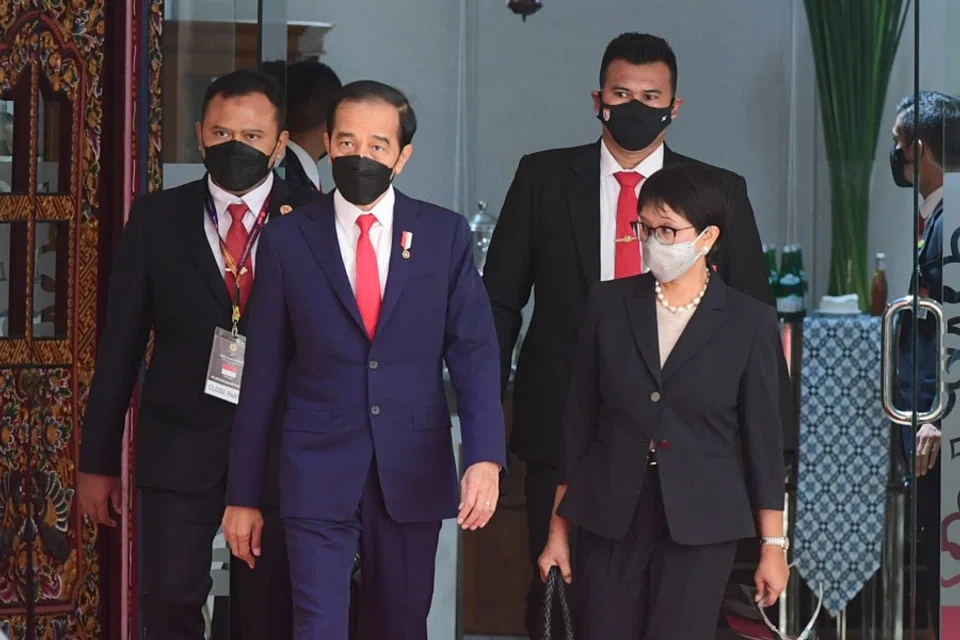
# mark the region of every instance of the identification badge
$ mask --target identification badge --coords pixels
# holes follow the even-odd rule
[[[244,363],[245,343],[245,338],[218,327],[214,334],[205,386],[205,393],[209,395],[234,404],[238,404]]]

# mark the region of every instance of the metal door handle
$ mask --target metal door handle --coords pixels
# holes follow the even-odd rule
[[[896,300],[888,305],[882,316],[881,380],[882,378],[881,395],[884,412],[892,422],[903,425],[911,425],[913,420],[913,412],[897,409],[894,404],[897,357],[896,342],[893,330],[895,316],[903,311],[911,310],[914,300],[914,296],[907,296]],[[945,327],[944,316],[940,304],[932,300],[921,298],[917,300],[918,309],[924,309],[933,315],[936,327],[936,345],[938,357],[938,365],[936,369],[937,404],[929,411],[917,413],[917,424],[938,421],[946,411],[946,396],[944,392],[942,375],[943,339]]]

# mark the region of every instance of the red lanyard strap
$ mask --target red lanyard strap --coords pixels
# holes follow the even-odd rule
[[[240,305],[241,292],[240,281],[254,246],[265,224],[269,209],[270,200],[269,195],[265,200],[252,228],[249,233],[239,260],[233,256],[220,234],[219,227],[219,218],[217,214],[212,195],[208,191],[205,205],[205,209],[214,226],[225,265],[227,271],[234,275],[234,294],[231,300],[233,312],[234,331],[240,319]]]

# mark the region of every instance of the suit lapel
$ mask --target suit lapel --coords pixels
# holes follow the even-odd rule
[[[410,262],[415,258],[417,251],[411,244],[411,259],[403,258],[401,246],[401,234],[405,231],[412,231],[415,219],[419,211],[418,203],[395,190],[396,197],[394,208],[394,216],[391,252],[388,275],[377,325],[377,335],[385,327],[401,296],[403,288],[407,280]]]
[[[362,331],[366,332],[344,265],[336,228],[336,217],[331,194],[320,199],[316,205],[312,206],[306,220],[301,229],[316,259],[344,308],[349,312]]]
[[[716,276],[712,277],[702,301],[692,316],[666,361],[663,368],[663,377],[665,381],[687,361],[704,347],[714,337],[724,324],[727,314],[725,307],[727,293],[726,285]]]
[[[658,336],[657,330],[656,303],[653,288],[653,279],[648,276],[642,276],[637,279],[639,290],[636,294],[625,299],[628,316],[634,338],[642,357],[655,380],[660,384],[662,379],[661,372]]]
[[[568,207],[583,275],[588,287],[600,280],[600,142],[578,149],[577,154],[571,161],[572,177],[567,184]]]
[[[205,205],[207,194],[206,178],[194,183],[191,187],[189,202],[185,204],[183,236],[186,240],[188,252],[202,280],[206,285],[214,297],[227,313],[231,312],[231,304],[224,279],[214,256],[212,248],[206,233],[206,214]]]

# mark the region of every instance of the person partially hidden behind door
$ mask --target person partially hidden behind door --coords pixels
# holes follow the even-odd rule
[[[212,345],[230,345],[231,328],[243,335],[247,326],[246,306],[258,268],[257,237],[263,225],[315,199],[313,193],[278,180],[273,171],[287,141],[280,111],[280,92],[271,77],[241,69],[216,79],[207,90],[196,134],[208,175],[200,180],[137,199],[115,252],[109,283],[106,319],[84,419],[78,478],[78,500],[84,515],[97,524],[114,526],[121,509],[121,453],[125,416],[152,330],[154,338],[153,354],[143,382],[137,437],[136,483],[140,493],[140,600],[145,640],[199,640],[205,636],[202,609],[211,588],[212,544],[223,514],[228,452],[235,406],[228,398],[230,379],[239,382],[240,374],[232,361],[212,357]],[[264,483],[264,527],[261,554],[252,568],[238,562],[231,565],[231,640],[291,639],[292,605],[286,547],[276,506],[277,442],[272,441]],[[213,362],[224,384],[210,385]]]
[[[943,188],[945,167],[956,172],[960,163],[960,100],[945,93],[926,91],[916,95],[911,93],[899,101],[892,131],[893,145],[890,154],[892,178],[898,187],[912,188],[917,173],[917,189],[923,200],[918,213],[917,271],[910,285],[910,293],[942,303],[946,300],[942,277],[943,261]],[[940,466],[938,462],[941,445],[940,424],[920,424],[915,435],[909,425],[902,430],[903,452],[907,462],[914,461],[918,485],[916,509],[920,560],[927,567],[918,591],[917,606],[921,616],[929,615],[939,636],[940,587],[939,578],[940,554]],[[934,407],[937,399],[937,370],[940,365],[936,347],[937,327],[934,318],[920,314],[918,321],[918,363],[917,410],[924,413]],[[896,404],[899,409],[911,412],[913,371],[911,313],[901,314],[899,323]],[[956,304],[960,298],[955,295],[945,301]]]
[[[767,606],[776,602],[788,578],[783,520],[783,446],[777,373],[782,350],[776,312],[771,306],[727,285],[706,259],[721,240],[732,210],[721,173],[704,165],[668,166],[648,177],[639,195],[638,234],[649,273],[599,283],[592,288],[574,357],[562,426],[564,453],[548,540],[538,563],[543,580],[554,565],[574,584],[574,622],[579,640],[697,640],[715,637],[719,610],[739,539],[760,536],[761,556],[755,574],[756,598]],[[577,526],[576,562],[571,563],[568,529]]]

